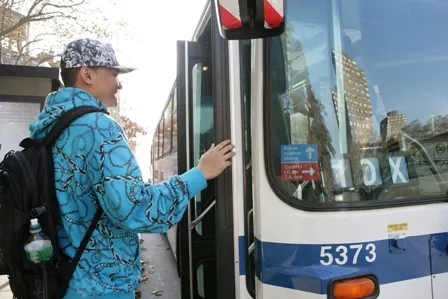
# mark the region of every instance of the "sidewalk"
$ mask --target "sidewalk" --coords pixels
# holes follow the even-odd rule
[[[141,255],[141,260],[144,261],[142,283],[140,287],[140,291],[141,299],[180,299],[180,284],[175,262],[172,252],[168,248],[170,247],[164,234],[142,234]],[[12,299],[12,294],[9,287],[7,276],[0,275],[0,299]]]
[[[0,275],[0,299],[12,299],[12,294],[10,290],[8,281],[7,276],[3,275]]]
[[[180,280],[178,276],[175,260],[173,254],[169,248],[169,244],[166,235],[162,234],[142,234],[141,255],[141,260],[144,261],[143,270],[142,282],[140,287],[141,299],[180,299]]]

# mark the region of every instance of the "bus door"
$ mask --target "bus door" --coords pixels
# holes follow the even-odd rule
[[[178,69],[177,84],[179,143],[178,160],[180,173],[197,166],[201,155],[206,152],[215,141],[214,136],[214,118],[212,94],[212,77],[211,50],[209,44],[203,43],[178,41]],[[210,180],[206,188],[190,202],[188,210],[178,228],[178,247],[179,251],[177,255],[180,269],[182,299],[191,298],[201,298],[205,299],[217,298],[216,248],[215,233],[215,180]]]

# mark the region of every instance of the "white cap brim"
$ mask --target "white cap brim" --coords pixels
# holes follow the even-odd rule
[[[132,72],[133,71],[137,69],[135,68],[130,67],[119,65],[121,66],[117,66],[111,67],[110,68],[118,70],[120,74],[123,74]]]

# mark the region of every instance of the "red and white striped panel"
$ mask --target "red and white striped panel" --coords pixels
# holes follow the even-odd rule
[[[219,3],[219,11],[221,24],[224,29],[233,29],[242,27],[242,23],[241,20],[238,0],[220,0]]]
[[[275,28],[280,26],[283,21],[284,15],[284,0],[264,0],[264,8],[265,28],[266,28],[270,29]]]

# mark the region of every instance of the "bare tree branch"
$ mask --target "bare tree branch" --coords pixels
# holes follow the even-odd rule
[[[44,9],[51,7],[59,9],[68,9],[76,7],[81,5],[85,3],[85,0],[81,0],[78,2],[68,5],[61,5],[49,3],[44,3],[37,12],[33,12],[43,0],[35,0],[29,9],[27,15],[22,18],[13,25],[7,28],[2,28],[0,31],[0,37],[7,35],[25,25],[34,22],[39,22],[48,20],[56,18],[68,18],[72,16],[66,14],[61,11],[52,11],[44,12]],[[9,8],[2,8],[2,14],[6,14],[6,10],[12,10],[12,5],[8,5]]]
[[[28,12],[27,16],[31,16],[31,14],[33,11],[39,4],[40,2],[41,4],[42,0],[35,0],[35,1],[32,5],[28,11]]]
[[[69,15],[67,15],[61,12],[56,12],[52,15],[43,15],[38,18],[36,18],[30,21],[30,23],[33,22],[39,22],[47,20],[49,20],[57,18],[73,18]]]
[[[60,9],[67,8],[72,8],[78,6],[79,6],[85,3],[85,0],[82,0],[79,2],[68,5],[60,5],[48,3],[45,3],[42,7],[40,11],[41,13],[45,7],[52,7]]]
[[[108,20],[113,17],[106,15],[109,9],[105,8],[106,14],[101,10],[93,8],[96,3],[96,0],[0,0],[0,44],[7,45],[6,47],[0,47],[0,59],[7,57],[9,63],[21,63],[29,64],[42,63],[49,60],[49,57],[30,57],[33,53],[38,53],[36,50],[36,44],[43,41],[50,36],[55,36],[58,38],[48,39],[50,43],[46,43],[46,49],[42,50],[42,55],[47,55],[49,49],[60,48],[59,44],[72,37],[87,33],[98,38],[109,38],[116,35],[120,28],[124,27],[126,22],[119,18],[113,16],[115,22],[111,25]],[[36,26],[38,32],[42,30],[50,34],[41,34],[28,41],[28,28],[34,28],[30,24],[42,24],[42,27]],[[93,20],[85,16],[85,10],[88,10],[90,5],[92,5],[92,14],[97,15]]]
[[[51,55],[50,56],[43,58],[37,62],[36,66],[40,66],[45,62],[51,61],[55,58]]]
[[[44,40],[40,37],[49,36],[53,36],[56,34],[50,34],[44,33],[42,34],[38,34],[33,40],[29,41],[23,45],[20,45],[20,43],[17,43],[18,54],[15,61],[15,64],[19,64],[20,60],[20,59],[25,53],[25,51],[31,44],[36,43],[43,41]]]

